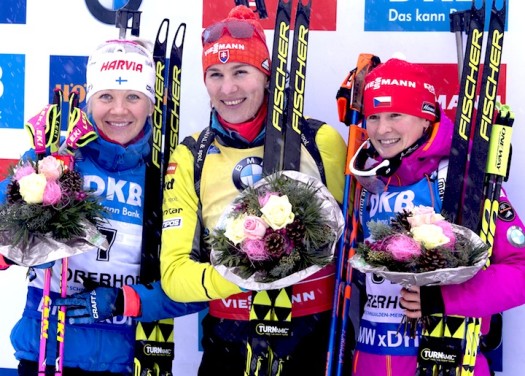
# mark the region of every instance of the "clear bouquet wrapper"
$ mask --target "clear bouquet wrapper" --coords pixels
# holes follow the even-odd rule
[[[34,234],[30,235],[28,242],[23,245],[21,244],[15,246],[11,245],[12,234],[7,231],[0,231],[0,254],[21,266],[30,267],[58,260],[64,258],[80,254],[94,249],[93,247],[100,248],[105,250],[109,246],[106,237],[97,230],[96,226],[87,220],[81,222],[85,234],[81,237],[75,237],[65,241],[59,241],[49,236],[36,235]]]
[[[220,262],[219,251],[212,247],[210,257],[211,263],[215,268],[223,277],[244,289],[256,291],[285,288],[309,277],[321,269],[333,260],[336,244],[344,229],[344,219],[338,203],[333,197],[324,184],[317,179],[296,171],[282,171],[277,173],[305,184],[316,191],[316,196],[320,202],[320,213],[325,221],[324,225],[332,233],[330,238],[334,239],[317,251],[326,256],[324,261],[328,262],[323,265],[311,265],[302,269],[280,278],[273,279],[269,277],[265,270],[258,270],[248,277],[242,275],[239,267],[228,267]],[[218,222],[216,229],[224,229],[226,221],[234,209],[235,199],[233,204],[228,207],[222,215]],[[275,175],[272,175],[257,182],[252,188],[256,190],[264,188]],[[242,196],[246,191],[240,194]]]
[[[467,239],[472,246],[472,249],[477,248],[485,248],[485,250],[479,254],[471,265],[448,268],[443,268],[430,271],[420,272],[410,272],[390,271],[386,266],[376,266],[368,264],[362,255],[356,254],[349,260],[352,267],[364,273],[372,273],[381,276],[390,281],[407,287],[412,286],[443,285],[460,284],[470,279],[482,268],[486,265],[488,258],[488,250],[481,238],[475,233],[469,229],[459,225],[451,224],[455,233],[461,235]]]

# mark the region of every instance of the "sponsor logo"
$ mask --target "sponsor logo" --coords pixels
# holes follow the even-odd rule
[[[167,220],[163,221],[162,229],[174,228],[178,228],[182,227],[182,218],[174,218]]]
[[[361,326],[359,329],[358,342],[361,344],[375,348],[387,348],[390,350],[395,349],[399,354],[403,353],[404,349],[410,351],[410,349],[419,346],[419,336],[412,337],[407,335],[403,335],[397,330],[389,330],[387,326],[378,323],[368,324],[374,326],[372,327]],[[392,314],[387,312],[382,312],[386,315]],[[400,324],[393,324],[397,326]]]
[[[143,72],[143,64],[140,64],[133,61],[121,60],[113,60],[115,61],[111,61],[103,63],[100,69],[100,71],[104,71],[123,70],[130,71]]]
[[[144,349],[144,354],[149,355],[157,355],[164,356],[168,357],[172,355],[172,349],[160,347],[161,346],[155,346],[150,344],[146,344],[143,349]]]
[[[459,0],[438,0],[434,1],[408,0],[365,0],[365,18],[364,27],[365,31],[425,32],[426,31],[431,32],[435,31],[450,32],[450,20],[449,15],[451,12],[470,9],[471,5],[471,1]]]
[[[502,220],[506,222],[509,222],[515,219],[515,212],[513,208],[509,202],[501,202],[499,205],[498,213],[498,217]]]
[[[204,55],[206,56],[210,54],[219,54],[219,58],[221,59],[221,62],[225,63],[229,56],[229,50],[240,50],[242,51],[246,49],[245,45],[242,43],[214,43],[213,45],[204,51]],[[225,61],[222,59],[226,59]]]
[[[438,351],[434,351],[427,348],[425,348],[420,350],[421,357],[425,360],[435,361],[450,363],[454,363],[456,360],[457,356],[453,354],[449,354],[442,352]]]
[[[288,336],[289,334],[290,329],[288,328],[279,327],[274,325],[269,325],[261,323],[260,323],[256,325],[256,333],[260,335],[277,335]]]
[[[68,280],[76,284],[84,285],[84,281],[89,280],[97,284],[107,286],[120,287],[125,285],[129,285],[139,283],[139,277],[135,275],[114,274],[106,273],[101,273],[87,272],[79,269],[70,270]]]
[[[166,170],[166,175],[173,174],[175,174],[177,167],[177,165],[179,164],[171,162],[173,163],[169,163]]]
[[[164,189],[167,190],[172,190],[174,187],[175,179],[173,178],[170,179],[165,181],[164,184]]]
[[[183,212],[183,209],[181,208],[170,208],[163,211],[164,216],[165,215],[168,215],[179,214]]]
[[[436,109],[434,104],[428,103],[423,103],[421,111],[424,112],[434,115],[436,113]]]
[[[509,241],[513,246],[521,248],[525,246],[525,236],[524,232],[522,228],[517,226],[512,226],[508,229],[507,233],[507,237]]]
[[[89,294],[91,295],[90,298],[91,309],[93,318],[97,319],[99,318],[98,311],[97,303],[96,298],[96,291],[94,290]]]
[[[242,160],[235,166],[232,175],[232,179],[234,184],[239,191],[243,190],[249,186],[251,186],[261,179],[263,175],[262,164],[262,158],[258,157],[250,157]]]

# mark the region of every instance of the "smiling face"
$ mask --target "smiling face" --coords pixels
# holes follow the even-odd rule
[[[122,145],[126,145],[132,140],[136,138],[143,128],[147,119],[152,113],[153,109],[153,105],[151,101],[146,95],[141,92],[132,90],[102,90],[93,94],[89,102],[89,108],[96,125],[101,132],[109,139]]]
[[[254,118],[263,102],[268,82],[268,77],[258,69],[250,65],[233,62],[224,64],[216,64],[209,67],[205,73],[205,83],[212,105],[223,119],[230,123],[235,124],[242,123]]]
[[[381,157],[386,158],[392,158],[415,143],[423,134],[430,125],[429,120],[410,115],[391,112],[384,112],[369,116],[366,121],[366,126],[369,137],[373,145]]]

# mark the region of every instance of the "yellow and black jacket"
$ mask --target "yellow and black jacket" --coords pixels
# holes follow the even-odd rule
[[[203,237],[215,227],[223,211],[241,191],[261,178],[264,136],[264,130],[252,143],[248,143],[236,133],[229,133],[221,127],[213,112],[211,125],[202,132],[188,137],[179,145],[171,156],[165,181],[163,209],[163,228],[161,258],[161,279],[163,288],[169,297],[180,302],[213,301],[210,314],[220,317],[244,320],[248,319],[250,293],[242,293],[239,287],[222,277],[209,262],[209,250],[204,246]],[[344,167],[346,155],[346,145],[338,131],[330,126],[314,119],[308,119],[304,123],[300,171],[323,180],[338,203],[342,201],[344,185]],[[328,266],[309,279],[293,286],[293,295],[312,290],[316,298],[294,303],[291,316],[303,316],[331,309],[333,294],[333,266]],[[234,294],[233,300],[226,299]]]

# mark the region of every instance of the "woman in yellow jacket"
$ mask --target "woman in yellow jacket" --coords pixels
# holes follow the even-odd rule
[[[222,277],[209,262],[209,252],[204,243],[204,238],[216,225],[220,216],[234,198],[247,187],[261,178],[270,69],[270,58],[263,29],[251,10],[241,5],[232,10],[227,18],[207,28],[203,33],[203,62],[204,80],[212,105],[210,126],[203,131],[188,138],[179,145],[171,157],[167,172],[164,196],[163,241],[161,253],[161,276],[163,289],[173,300],[185,302],[210,301],[209,313],[203,320],[203,356],[198,375],[244,375],[245,369],[256,368],[259,375],[323,375],[325,366],[334,286],[334,266],[330,265],[293,286],[291,336],[269,337],[257,336],[249,321],[250,302],[251,294]],[[305,124],[300,166],[301,172],[322,180],[338,202],[342,202],[346,145],[340,134],[333,128],[320,121],[309,119]]]

